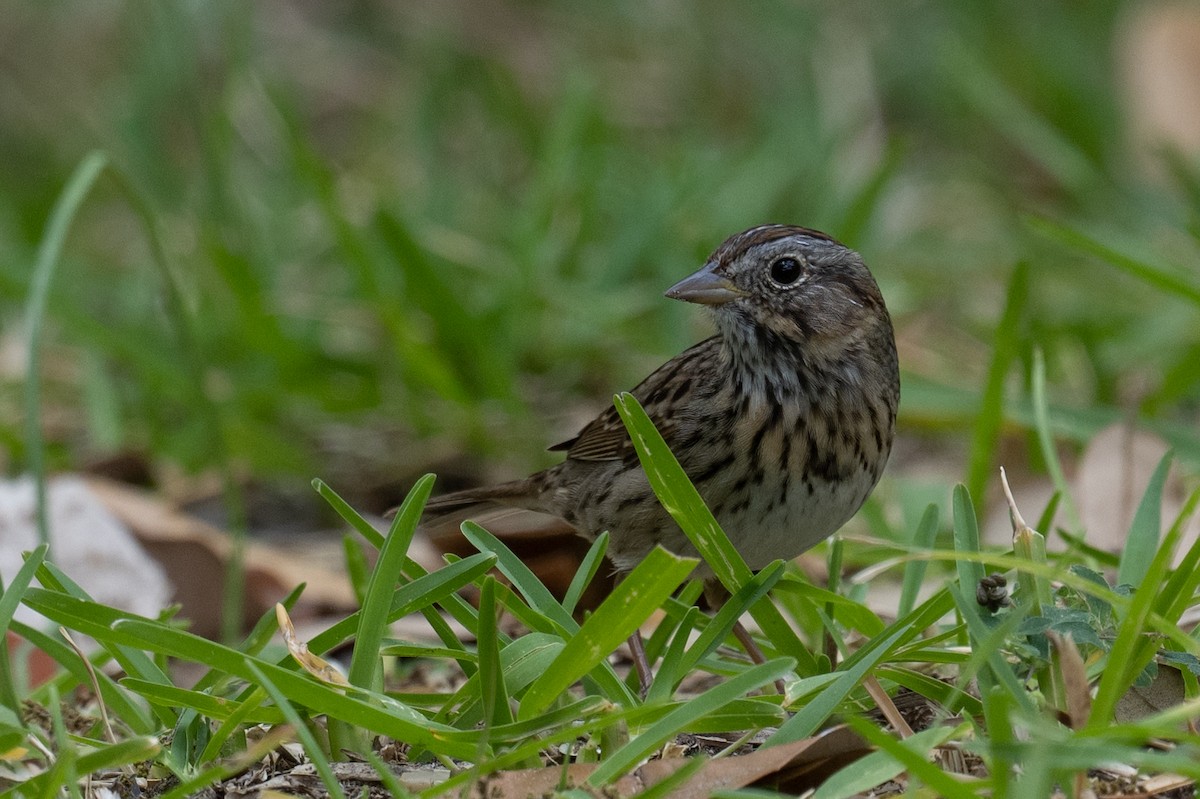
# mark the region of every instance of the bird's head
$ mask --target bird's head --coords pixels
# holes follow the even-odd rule
[[[890,331],[890,322],[878,286],[859,254],[819,231],[791,226],[766,224],[729,237],[698,271],[668,289],[667,297],[711,306],[725,338],[756,338],[763,342],[780,339],[803,348],[813,355],[823,351],[829,356],[878,331],[881,324]]]

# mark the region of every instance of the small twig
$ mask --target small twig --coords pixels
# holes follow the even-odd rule
[[[107,737],[110,743],[117,743],[117,738],[111,724],[103,698],[93,664],[83,651],[73,639],[65,627],[59,626],[59,633],[80,658],[88,672],[92,687],[94,691]]]
[[[869,675],[864,680],[863,687],[875,702],[889,723],[902,739],[906,739],[914,735],[914,732],[902,716],[892,700],[873,675]]]

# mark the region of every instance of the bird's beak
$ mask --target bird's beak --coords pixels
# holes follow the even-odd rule
[[[743,294],[729,279],[716,273],[716,264],[711,262],[698,271],[680,281],[665,292],[666,297],[705,305],[718,306],[733,300]]]

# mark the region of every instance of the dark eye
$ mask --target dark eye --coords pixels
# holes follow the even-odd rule
[[[770,263],[770,277],[777,283],[781,285],[789,285],[797,281],[800,277],[802,273],[802,268],[800,263],[796,258],[790,257],[782,257]]]

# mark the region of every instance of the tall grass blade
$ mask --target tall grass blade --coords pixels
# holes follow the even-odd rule
[[[334,774],[329,762],[305,721],[295,709],[284,692],[272,682],[254,662],[247,657],[245,664],[256,682],[265,690],[277,707],[288,721],[322,781],[326,790],[333,799],[347,799],[340,783]]]
[[[1029,219],[1029,224],[1034,230],[1071,248],[1097,258],[1141,280],[1155,288],[1200,307],[1200,285],[1179,275],[1125,254],[1077,230],[1045,218],[1036,217]]]
[[[896,617],[902,618],[910,613],[915,603],[927,570],[928,562],[921,558],[915,558],[906,563],[902,579],[901,593]],[[936,538],[939,514],[937,505],[931,503],[926,508],[914,532],[912,545],[914,550],[921,551],[931,549]]]
[[[1028,298],[1029,263],[1021,260],[1015,267],[1009,280],[1004,307],[994,333],[992,355],[973,427],[966,485],[976,504],[976,510],[982,515],[988,482],[994,474],[996,454],[1005,413],[1004,390],[1006,378],[1019,353],[1020,339],[1020,324]]]
[[[1174,453],[1168,450],[1160,460],[1148,483],[1134,515],[1124,548],[1121,553],[1117,575],[1117,585],[1129,585],[1137,588],[1141,585],[1157,550],[1161,527],[1161,509],[1164,486]]]
[[[679,524],[723,585],[733,594],[751,578],[750,569],[724,533],[653,423],[632,394],[623,392],[615,397],[616,407],[628,431],[652,487],[664,507]],[[760,601],[751,610],[751,615],[779,651],[796,659],[799,674],[804,677],[818,672],[817,663],[775,606],[769,601]]]
[[[49,545],[43,541],[27,558],[6,588],[0,579],[0,638],[6,638],[18,606],[35,573],[42,563],[49,549]],[[6,653],[0,660],[0,703],[20,718],[21,707],[12,678],[10,667],[10,659]]]
[[[1083,527],[1078,511],[1071,497],[1065,475],[1055,447],[1054,433],[1051,426],[1046,387],[1046,372],[1044,356],[1040,348],[1034,350],[1031,383],[1034,422],[1043,458],[1061,502],[1065,509],[1072,532],[1081,534]]]
[[[376,690],[381,688],[379,670],[379,649],[387,628],[392,598],[399,580],[402,565],[434,483],[434,476],[427,474],[418,481],[410,491],[394,519],[367,586],[366,599],[359,613],[358,627],[355,634],[355,645],[348,676],[350,683],[361,688]]]
[[[594,787],[606,785],[625,773],[652,751],[687,728],[695,720],[712,713],[750,692],[784,676],[794,668],[794,662],[789,658],[781,658],[752,667],[685,703],[649,727],[626,746],[611,755],[588,777],[587,784]]]
[[[525,720],[543,711],[573,683],[601,664],[624,641],[665,601],[695,567],[697,562],[693,559],[678,557],[657,546],[617,585],[609,596],[571,637],[548,671],[530,686],[521,703],[518,718]]]
[[[911,623],[897,623],[886,636],[880,635],[873,639],[843,664],[843,670],[836,680],[786,722],[764,742],[764,747],[800,740],[813,734],[879,662],[893,653],[892,649],[911,629]]]
[[[41,392],[41,338],[50,288],[70,225],[84,199],[109,160],[103,152],[92,151],[80,162],[55,203],[38,249],[32,282],[26,303],[27,369],[25,392],[25,406],[29,470],[35,482],[36,508],[36,525],[40,544],[50,544],[47,509],[44,440],[42,435]]]
[[[979,555],[980,550],[980,536],[975,512],[966,486],[958,483],[953,492],[954,542],[956,552],[971,556]],[[960,586],[964,592],[973,595],[979,582],[984,576],[983,565],[968,557],[957,559],[955,565],[957,570]]]

